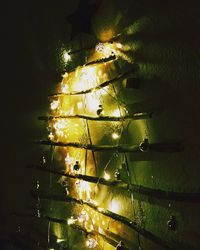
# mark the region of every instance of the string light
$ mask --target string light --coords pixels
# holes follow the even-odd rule
[[[55,101],[51,102],[50,107],[52,110],[56,110],[58,108],[59,104],[59,100],[53,100]]]
[[[92,238],[91,238],[87,240],[86,243],[86,247],[91,248],[95,248],[97,245],[98,244],[96,240]]]
[[[48,136],[49,139],[52,140],[54,139],[54,136],[52,132],[50,132],[50,134]]]
[[[74,224],[77,220],[76,218],[75,220],[73,216],[67,220],[67,224],[70,225]]]
[[[102,43],[100,43],[96,45],[95,50],[100,53],[103,53],[104,49],[105,49],[105,45]]]
[[[104,172],[104,178],[105,180],[109,180],[110,179],[110,175],[105,171]]]
[[[119,49],[121,49],[123,47],[121,43],[116,43],[116,47]]]
[[[64,239],[57,239],[56,242],[58,243],[60,243],[66,240]]]
[[[70,61],[71,60],[71,56],[67,53],[69,52],[65,52],[63,56],[66,63]]]
[[[120,135],[116,133],[114,133],[113,132],[112,137],[114,140],[119,139]]]
[[[67,94],[69,92],[69,88],[67,84],[61,84],[61,92]]]

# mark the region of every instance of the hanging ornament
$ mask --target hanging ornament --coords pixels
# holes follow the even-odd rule
[[[124,242],[122,241],[120,241],[117,246],[116,249],[117,250],[125,250]]]
[[[147,152],[149,149],[149,142],[147,138],[145,138],[139,145],[139,149],[143,152]]]
[[[118,169],[114,174],[115,181],[116,180],[120,180],[120,174]]]
[[[73,169],[74,171],[78,171],[80,168],[80,166],[79,161],[76,161],[75,166],[74,164]]]
[[[175,216],[170,216],[170,218],[167,223],[168,229],[173,231],[176,230],[177,226],[177,222]]]
[[[99,107],[96,112],[98,116],[104,115],[103,114],[103,106],[101,105],[99,105]]]

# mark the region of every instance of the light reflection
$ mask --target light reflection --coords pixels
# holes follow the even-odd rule
[[[71,60],[71,56],[67,53],[69,52],[65,52],[63,56],[66,63],[70,61]]]
[[[115,213],[119,213],[120,209],[121,211],[121,206],[120,202],[116,200],[112,200],[110,204],[109,205],[108,210],[109,210]]]
[[[58,108],[59,104],[59,100],[53,100],[55,101],[51,102],[50,106],[51,110],[56,110]]]

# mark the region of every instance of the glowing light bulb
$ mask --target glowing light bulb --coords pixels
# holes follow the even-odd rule
[[[82,211],[80,215],[78,217],[78,221],[81,223],[88,220],[89,218],[88,214],[84,211]]]
[[[68,73],[66,72],[61,76],[64,78],[68,77]]]
[[[109,180],[110,178],[110,176],[105,170],[104,174],[104,178],[105,180]]]
[[[70,61],[71,60],[71,56],[67,53],[69,52],[65,52],[63,56],[66,63]]]
[[[100,234],[103,234],[104,232],[102,228],[100,227],[98,227],[98,230]]]
[[[39,180],[37,180],[36,183],[36,189],[38,190],[40,186]]]
[[[103,53],[105,48],[105,45],[102,43],[100,43],[96,45],[95,50],[100,53]]]
[[[68,85],[64,84],[63,85],[62,83],[61,88],[62,93],[68,93],[69,92],[69,88]]]
[[[116,140],[117,139],[121,136],[118,135],[120,134],[114,133],[112,134],[112,138]]]
[[[67,156],[65,158],[65,163],[68,165],[72,164],[72,159],[69,155],[68,153]]]
[[[67,220],[67,224],[70,225],[74,224],[77,220],[78,219],[75,219],[72,217]]]
[[[92,238],[88,239],[86,242],[86,246],[89,248],[95,248],[97,245],[98,244],[96,240]]]
[[[116,43],[116,47],[120,49],[123,47],[121,43]]]
[[[83,108],[83,103],[82,102],[78,102],[77,105],[77,107],[79,110]]]
[[[105,210],[102,208],[98,208],[99,213],[100,212],[103,212]]]
[[[58,243],[60,243],[66,240],[64,239],[57,239],[56,242]]]
[[[59,105],[59,100],[55,100],[50,104],[50,108],[53,110],[57,109]]]
[[[112,112],[112,116],[120,117],[121,115],[121,113],[119,109],[117,109]]]
[[[48,136],[49,139],[52,140],[54,139],[54,136],[52,132],[50,132],[50,134]]]
[[[120,211],[121,205],[119,201],[113,200],[112,201],[110,204],[108,209],[113,212],[116,213],[118,213]]]

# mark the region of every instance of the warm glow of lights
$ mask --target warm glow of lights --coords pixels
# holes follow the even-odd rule
[[[83,108],[83,103],[82,102],[78,102],[77,105],[77,107],[79,110]]]
[[[106,29],[103,29],[103,30],[100,35],[100,40],[103,41],[107,41],[111,39],[115,34],[114,30],[110,28]]]
[[[68,77],[69,74],[66,72],[61,76],[64,78]]]
[[[114,49],[113,44],[109,43],[100,43],[96,45],[95,50],[100,53],[104,55],[103,56],[107,57],[111,55]]]
[[[78,216],[78,221],[81,223],[85,221],[88,221],[89,219],[88,213],[86,211],[82,211]]]
[[[79,195],[82,200],[85,194],[86,197],[86,200],[89,200],[90,198],[90,192],[91,190],[90,185],[89,183],[84,181],[80,181],[79,186],[78,184],[79,190]]]
[[[100,103],[99,99],[94,95],[96,94],[91,93],[93,94],[88,94],[87,97],[86,102],[87,100],[86,104],[88,108],[89,111],[92,112],[96,111],[99,107]]]
[[[105,171],[104,174],[104,178],[105,180],[109,180],[111,178],[109,174]]]
[[[69,92],[69,88],[67,84],[61,84],[61,89],[62,93],[66,93],[65,94]]]
[[[67,224],[70,225],[74,224],[77,220],[78,219],[75,219],[72,217],[67,220]]]
[[[121,111],[118,109],[117,109],[112,112],[112,116],[119,117],[121,116]]]
[[[98,208],[99,213],[100,212],[103,212],[105,210],[102,208]]]
[[[56,110],[58,108],[59,104],[59,100],[53,100],[55,101],[51,102],[50,107],[52,110]]]
[[[105,46],[103,43],[100,43],[96,45],[95,50],[100,53],[103,53]]]
[[[56,242],[58,243],[60,243],[66,240],[64,239],[57,239]]]
[[[121,207],[121,205],[119,201],[113,200],[112,200],[109,206],[108,210],[113,211],[111,212],[118,213],[120,211]]]
[[[86,243],[86,247],[91,248],[95,248],[97,245],[98,244],[96,240],[92,238],[91,238],[87,240]]]
[[[117,139],[119,139],[120,135],[116,133],[113,133],[112,136],[112,138],[116,140]]]
[[[50,134],[48,136],[49,139],[52,140],[54,139],[54,136],[52,132],[50,132]]]
[[[98,230],[100,234],[103,234],[104,232],[102,228],[100,227],[98,227]]]
[[[70,61],[71,60],[71,56],[67,53],[69,52],[65,52],[63,56],[66,63]]]
[[[68,153],[66,157],[65,156],[65,161],[66,165],[71,165],[73,161],[73,158],[70,157]]]
[[[120,49],[123,47],[121,43],[116,43],[116,47]]]

